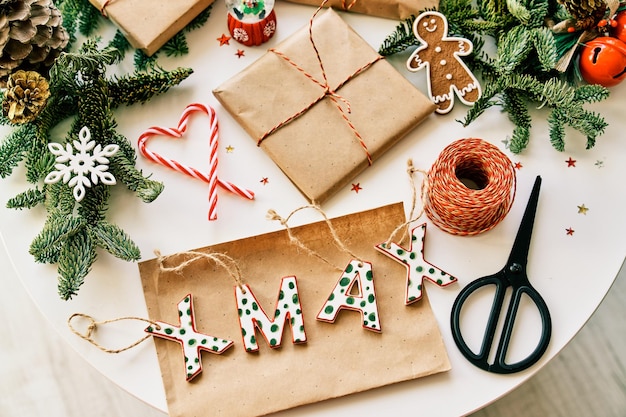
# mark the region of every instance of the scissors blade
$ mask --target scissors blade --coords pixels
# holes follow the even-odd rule
[[[539,193],[542,181],[541,176],[537,176],[530,196],[517,234],[508,260],[507,267],[509,267],[514,264],[524,267],[527,263],[530,244],[538,201]]]

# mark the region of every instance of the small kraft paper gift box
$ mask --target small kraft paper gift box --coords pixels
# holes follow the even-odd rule
[[[213,0],[88,0],[92,5],[102,11],[120,30],[134,48],[140,49],[148,55],[152,55],[170,39],[201,13],[205,9],[215,1]]]
[[[217,99],[310,201],[321,204],[373,162],[434,111],[435,106],[426,97],[370,46],[331,8],[319,13],[313,20],[311,30],[306,26],[269,51],[248,67],[215,89],[213,93]]]
[[[422,11],[438,9],[439,4],[439,0],[329,0],[324,7],[332,7],[338,10],[348,11],[392,19],[403,20],[413,15],[418,16]],[[320,0],[287,0],[291,2],[316,6],[320,6]]]

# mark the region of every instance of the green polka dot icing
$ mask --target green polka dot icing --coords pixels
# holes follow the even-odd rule
[[[243,290],[236,286],[236,300],[239,309],[246,305],[255,305],[259,308],[244,311],[239,317],[242,334],[248,334],[253,336],[243,339],[244,347],[247,352],[253,352],[258,351],[258,344],[255,335],[257,330],[262,334],[267,342],[273,349],[281,346],[283,332],[286,322],[291,326],[292,338],[293,343],[306,343],[306,336],[296,277],[290,276],[282,279],[272,320],[267,316],[252,291],[247,285],[243,285]]]
[[[340,310],[345,309],[354,310],[361,313],[363,320],[363,328],[377,332],[381,332],[381,328],[373,282],[372,264],[353,259],[344,270],[332,292],[318,314],[317,319],[321,321],[334,322]],[[358,294],[354,293],[353,288],[358,289]],[[364,285],[364,281],[370,282],[370,285]]]
[[[422,298],[423,280],[426,279],[441,287],[444,287],[457,281],[457,279],[444,271],[432,265],[425,260],[423,255],[426,229],[426,222],[412,230],[410,247],[408,250],[401,247],[393,242],[389,245],[382,244],[376,245],[376,249],[395,260],[403,264],[407,269],[407,284],[405,304],[410,304]],[[416,243],[422,244],[419,248],[413,248]]]
[[[187,365],[185,370],[186,380],[189,381],[199,374],[202,370],[202,364],[200,354],[201,349],[216,354],[221,354],[233,345],[232,341],[219,338],[199,333],[195,329],[195,320],[193,312],[192,296],[189,294],[178,304],[179,322],[178,326],[172,325],[164,322],[156,321],[157,326],[153,325],[144,330],[156,337],[164,338],[168,340],[175,341],[181,344],[185,361]]]

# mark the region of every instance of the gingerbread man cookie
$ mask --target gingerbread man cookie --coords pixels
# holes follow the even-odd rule
[[[456,37],[448,37],[448,22],[444,15],[438,12],[429,11],[419,15],[415,21],[413,27],[414,34],[421,45],[412,53],[406,65],[410,71],[416,71],[427,67],[428,87],[430,98],[438,107],[436,112],[442,114],[448,113],[453,107],[455,93],[463,104],[471,105],[481,97],[481,89],[478,81],[460,58],[468,55],[472,52],[473,44],[467,39]]]

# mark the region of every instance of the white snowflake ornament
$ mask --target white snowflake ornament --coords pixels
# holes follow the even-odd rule
[[[79,133],[79,140],[72,141],[73,146],[68,143],[64,146],[58,143],[49,143],[48,147],[51,153],[56,155],[55,171],[50,172],[43,181],[48,184],[56,183],[62,181],[72,187],[75,200],[79,202],[84,198],[86,191],[85,187],[90,187],[101,182],[107,185],[115,185],[116,181],[113,175],[108,171],[109,157],[115,154],[119,149],[118,145],[110,144],[103,147],[91,139],[91,133],[87,127],[83,127]]]

